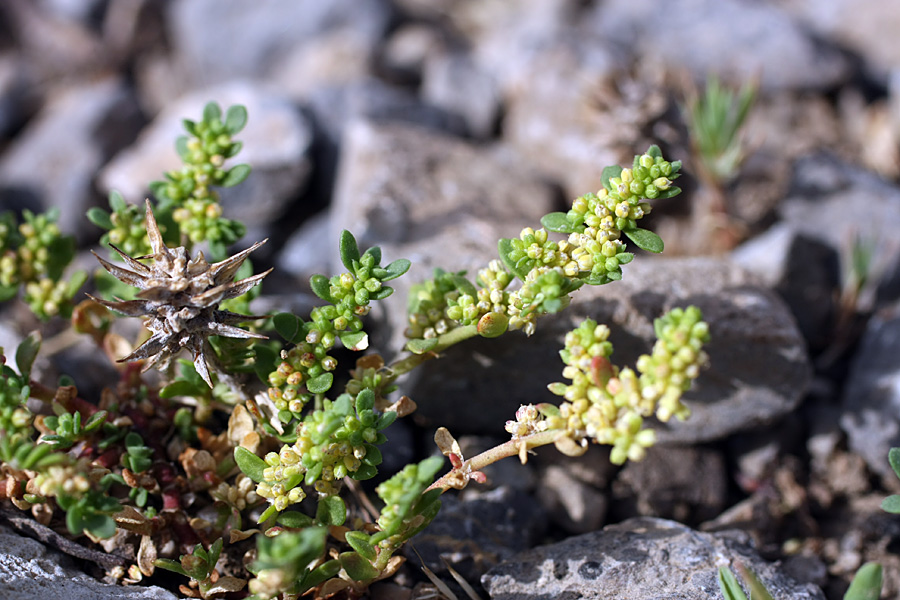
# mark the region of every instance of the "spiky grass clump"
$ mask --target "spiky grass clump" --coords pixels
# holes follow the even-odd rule
[[[113,264],[94,254],[106,270],[120,281],[140,289],[135,300],[107,301],[91,297],[100,304],[123,315],[146,318],[145,325],[153,336],[119,362],[146,359],[145,371],[154,365],[163,370],[182,349],[190,351],[197,371],[211,388],[210,370],[221,372],[208,338],[214,335],[236,338],[266,338],[235,326],[240,323],[262,317],[239,314],[217,308],[221,302],[244,294],[269,274],[271,270],[237,281],[232,280],[248,255],[263,244],[265,240],[221,262],[209,264],[201,252],[191,261],[185,247],[168,248],[164,242],[148,200],[146,206],[146,227],[153,254],[136,258],[127,255],[114,245],[110,244],[131,270]],[[149,265],[139,261],[145,259],[153,259]]]

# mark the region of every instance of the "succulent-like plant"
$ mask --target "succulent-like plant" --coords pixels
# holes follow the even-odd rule
[[[150,265],[146,265],[110,244],[131,269],[116,266],[95,254],[104,268],[120,281],[140,289],[135,300],[121,301],[108,301],[92,297],[95,301],[108,308],[128,316],[147,317],[145,325],[153,334],[148,340],[119,362],[147,359],[144,369],[157,365],[163,370],[182,349],[190,350],[197,371],[211,388],[210,370],[219,371],[215,353],[211,347],[208,338],[215,335],[237,338],[265,338],[265,336],[236,327],[239,323],[260,318],[219,309],[219,303],[245,293],[269,274],[271,270],[237,281],[232,280],[249,254],[263,244],[265,240],[221,262],[209,264],[200,251],[194,259],[189,260],[185,247],[168,248],[165,244],[149,203],[146,200],[146,226],[153,254],[142,258],[154,259]]]

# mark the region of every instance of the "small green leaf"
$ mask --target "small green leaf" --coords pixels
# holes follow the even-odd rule
[[[92,415],[83,426],[83,430],[86,432],[90,432],[93,431],[101,426],[105,420],[108,414],[106,410],[100,410]]]
[[[196,136],[196,124],[193,120],[187,119],[182,119],[182,125],[185,131],[189,132],[192,136]]]
[[[246,108],[241,105],[235,105],[230,107],[229,107],[226,113],[225,124],[226,129],[230,135],[234,135],[240,132],[245,126],[247,121],[248,115]]]
[[[754,572],[740,563],[736,563],[736,567],[750,591],[751,600],[773,600],[772,596],[763,583],[759,579]]]
[[[900,495],[895,494],[884,498],[881,504],[881,508],[887,512],[894,514],[900,514]]]
[[[567,218],[566,213],[560,212],[555,212],[544,215],[541,219],[542,226],[548,230],[560,233],[571,233],[581,231],[584,227],[575,227]]]
[[[370,410],[374,407],[375,397],[374,391],[369,388],[365,388],[358,393],[356,399],[356,409],[359,414],[366,410]]]
[[[376,446],[369,444],[365,444],[366,453],[362,460],[364,464],[372,466],[377,466],[381,464],[383,460],[380,450]]]
[[[93,514],[82,519],[82,524],[84,529],[92,534],[96,537],[103,539],[107,539],[113,537],[116,531],[115,521],[109,516],[101,514]]]
[[[25,381],[28,381],[33,364],[41,347],[42,339],[41,335],[39,331],[33,331],[21,342],[17,348],[15,355],[15,361],[20,374]]]
[[[186,577],[190,577],[178,561],[162,558],[160,558],[155,560],[153,564],[158,568],[168,570],[179,574]]]
[[[370,295],[370,300],[382,300],[388,297],[393,294],[394,290],[391,286],[382,286],[380,289]]]
[[[718,575],[718,579],[720,590],[725,598],[725,600],[748,600],[732,571],[724,566],[719,568]]]
[[[437,338],[430,338],[428,339],[412,339],[407,343],[406,347],[411,353],[421,355],[419,354],[424,354],[434,348],[438,343]]]
[[[238,466],[245,475],[255,482],[259,483],[264,480],[263,472],[268,466],[264,460],[242,446],[237,446],[234,451],[234,457]]]
[[[169,399],[180,396],[196,397],[197,396],[204,397],[208,387],[200,388],[193,382],[182,380],[177,380],[161,389],[158,396],[163,399]]]
[[[324,563],[303,576],[295,593],[301,594],[331,578],[337,576],[341,569],[340,560],[334,559]]]
[[[356,240],[352,233],[347,230],[343,230],[340,237],[339,246],[341,260],[347,271],[354,272],[353,262],[359,260],[360,254]]]
[[[382,256],[382,252],[379,246],[374,246],[366,250],[364,254],[368,254],[374,258],[374,264],[376,265],[380,264]]]
[[[662,153],[658,145],[651,145],[645,153],[649,155],[654,158],[662,158]]]
[[[869,562],[860,567],[856,573],[849,587],[842,600],[877,600],[881,597],[882,583],[882,566],[874,562]]]
[[[207,562],[211,570],[215,569],[215,566],[218,561],[222,548],[224,543],[223,538],[219,538],[210,546],[209,550]]]
[[[278,513],[278,511],[275,505],[270,505],[260,516],[257,521],[257,523],[263,523],[269,519],[273,516]]]
[[[409,260],[401,258],[392,262],[385,267],[388,274],[380,279],[383,282],[389,281],[403,275],[410,269],[411,263]]]
[[[365,331],[353,332],[345,332],[340,332],[339,337],[344,347],[350,350],[359,351],[365,350],[368,346],[368,336]]]
[[[288,511],[279,515],[276,521],[279,524],[285,527],[302,529],[308,527],[314,523],[313,519],[307,515],[297,511]]]
[[[360,481],[362,481],[374,478],[378,471],[377,468],[369,464],[364,463],[355,471],[350,474],[351,478]]]
[[[109,205],[113,212],[121,212],[126,210],[127,204],[124,199],[121,193],[116,190],[111,190],[109,194],[108,199]]]
[[[662,239],[655,233],[649,230],[638,228],[623,231],[638,247],[647,251],[655,253],[661,253],[664,249],[664,244]]]
[[[610,181],[612,178],[616,178],[620,176],[623,170],[621,166],[615,165],[617,166],[608,166],[604,168],[601,174],[601,178],[602,184],[607,191],[612,191],[612,189]]]
[[[346,506],[343,500],[338,496],[329,496],[319,500],[316,513],[316,520],[323,525],[330,526],[339,526],[343,525],[346,519]]]
[[[283,337],[287,342],[297,344],[304,340],[303,324],[303,320],[299,317],[291,313],[283,312],[276,314],[273,318],[273,325],[278,334]]]
[[[360,582],[368,581],[375,578],[380,574],[379,570],[357,552],[347,552],[340,554],[339,559],[342,566],[351,579]]]
[[[0,302],[4,302],[13,298],[17,295],[18,291],[18,286],[14,285],[9,286],[0,286]]]
[[[664,199],[671,198],[677,196],[682,192],[681,188],[675,186],[671,186],[665,190],[660,191],[656,199]]]
[[[336,304],[330,293],[330,285],[329,280],[325,275],[317,274],[310,277],[310,285],[313,292],[321,299],[332,304]]]
[[[222,187],[227,188],[233,187],[243,182],[249,175],[251,171],[251,167],[246,164],[239,164],[228,170],[221,184]]]
[[[464,276],[460,274],[454,274],[449,276],[449,278],[460,292],[473,297],[477,296],[477,289],[472,282],[471,282]]]
[[[181,159],[186,162],[189,158],[190,152],[188,148],[188,138],[185,136],[179,136],[176,140],[175,146],[178,154]]]
[[[517,277],[524,282],[528,272],[523,272],[517,265],[516,261],[513,260],[510,255],[513,249],[512,240],[504,238],[501,238],[498,243],[498,252],[501,260],[506,267]]]
[[[375,548],[370,541],[370,536],[364,532],[358,531],[350,531],[345,534],[345,538],[349,545],[361,556],[368,561],[372,562],[376,560],[377,554]]]
[[[113,224],[108,213],[99,207],[92,207],[87,211],[86,215],[89,221],[105,230],[109,230],[113,228]]]
[[[217,103],[213,101],[206,103],[203,112],[203,121],[207,123],[212,123],[217,121],[221,121],[221,109]]]
[[[889,463],[898,478],[900,478],[900,447],[895,448],[891,448],[888,455]]]
[[[380,431],[386,428],[390,425],[395,421],[397,417],[397,413],[394,411],[389,411],[384,413],[383,413],[379,419],[376,429]]]
[[[327,392],[332,386],[334,377],[332,373],[326,372],[307,381],[306,386],[310,393],[318,394]]]

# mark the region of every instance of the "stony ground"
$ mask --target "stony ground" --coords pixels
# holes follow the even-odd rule
[[[615,284],[580,292],[565,315],[543,322],[530,340],[516,334],[468,344],[429,364],[403,390],[420,404],[417,426],[396,431],[393,452],[398,467],[429,446],[430,426],[447,425],[470,454],[495,442],[520,403],[546,401],[545,385],[560,378],[556,352],[563,333],[585,315],[609,324],[622,363],[649,349],[653,318],[672,305],[698,304],[712,326],[711,363],[691,395],[692,420],[659,430],[661,443],[643,462],[613,469],[600,447],[575,461],[544,451],[526,466],[502,463],[489,470],[489,486],[447,500],[439,518],[414,546],[433,570],[446,576],[448,564],[492,598],[719,598],[714,566],[740,557],[770,581],[776,597],[839,599],[858,566],[873,559],[885,565],[884,599],[900,596],[900,519],[880,510],[880,500],[900,487],[887,462],[888,448],[900,445],[900,242],[900,37],[900,5],[876,0],[671,0],[663,4],[646,0],[218,0],[6,0],[0,8],[0,208],[61,209],[61,229],[77,236],[86,259],[100,232],[83,215],[116,188],[132,203],[143,200],[147,183],[178,163],[172,142],[184,117],[198,117],[206,100],[247,105],[250,116],[242,159],[255,167],[248,182],[222,196],[226,215],[248,224],[246,240],[271,239],[258,253],[261,265],[277,267],[265,284],[271,307],[309,308],[308,275],[335,269],[337,233],[347,227],[366,245],[380,244],[388,258],[408,257],[415,265],[399,292],[437,267],[471,271],[495,256],[498,237],[511,237],[576,196],[599,189],[602,166],[625,163],[654,143],[685,163],[684,194],[655,208],[652,225],[667,242],[666,258],[639,257]],[[757,79],[760,93],[745,128],[746,161],[719,190],[700,176],[682,106],[711,75],[735,86]],[[83,395],[98,392],[108,368],[77,351],[59,353],[56,367],[75,376]],[[404,323],[402,292],[372,321],[377,346],[400,348]],[[70,562],[50,568],[40,549],[23,540],[22,569],[42,585],[73,579]],[[848,265],[855,238],[876,248],[867,284],[855,287]],[[1,345],[11,347],[32,325],[14,305],[0,311]],[[411,568],[395,582],[372,590],[377,597],[408,597],[419,572]],[[10,575],[0,585],[24,593],[25,577]],[[710,201],[723,197],[727,216],[711,219]],[[85,582],[83,595],[96,598],[101,593]]]

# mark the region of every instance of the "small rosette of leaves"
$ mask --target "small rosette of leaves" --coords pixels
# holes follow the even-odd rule
[[[74,256],[75,242],[73,236],[63,236],[55,222],[59,216],[59,208],[54,208],[45,213],[35,214],[27,210],[23,211],[24,222],[17,225],[15,218],[11,213],[4,213],[0,218],[0,302],[16,297],[20,286],[24,288],[24,299],[34,314],[43,320],[58,315],[68,318],[72,310],[72,299],[88,277],[85,272],[79,270],[68,280],[62,279],[63,272]]]
[[[211,544],[208,550],[203,548],[202,544],[197,544],[189,555],[181,555],[178,561],[167,559],[155,559],[154,565],[190,578],[198,590],[201,598],[207,598],[222,594],[241,590],[245,584],[244,580],[229,576],[219,577],[215,567],[223,547],[223,539],[219,538]],[[190,592],[190,588],[181,585],[183,593]]]
[[[69,449],[76,443],[92,436],[95,432],[99,432],[107,416],[106,411],[97,411],[84,421],[80,412],[69,413],[58,404],[54,403],[53,408],[57,415],[45,417],[42,424],[50,433],[44,435],[41,440],[60,450]]]
[[[256,575],[249,583],[249,591],[258,598],[267,599],[275,597],[282,593],[297,596],[335,576],[340,571],[341,566],[338,560],[323,561],[327,531],[326,527],[307,527],[298,532],[284,531],[273,537],[259,536],[257,558],[248,569]]]
[[[364,389],[354,398],[349,394],[343,394],[333,401],[324,398],[322,408],[308,414],[298,428],[298,437],[294,443],[284,445],[278,453],[270,452],[263,460],[242,448],[235,449],[235,458],[238,465],[246,475],[258,483],[257,494],[270,502],[270,506],[260,518],[260,522],[304,499],[306,494],[301,485],[311,486],[321,495],[333,495],[339,493],[341,480],[348,476],[358,480],[369,479],[375,475],[382,458],[377,446],[385,442],[386,438],[382,431],[396,419],[396,413],[391,411],[379,415],[374,411],[375,393],[369,389]]]

